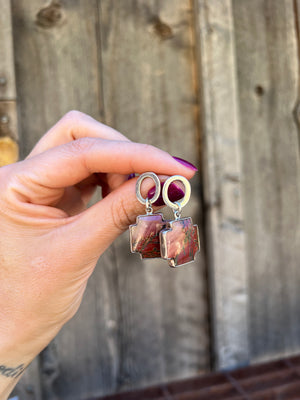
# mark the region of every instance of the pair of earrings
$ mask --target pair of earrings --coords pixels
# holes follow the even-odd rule
[[[138,200],[146,206],[146,215],[141,215],[137,217],[136,224],[130,226],[130,245],[132,253],[139,253],[142,258],[156,258],[160,257],[168,261],[170,267],[176,267],[193,261],[196,253],[200,250],[198,226],[193,224],[191,217],[181,218],[181,209],[188,203],[191,193],[191,189],[189,181],[184,176],[176,175],[170,177],[165,181],[162,192],[164,202],[167,206],[171,207],[174,213],[174,220],[170,221],[164,220],[162,213],[153,213],[152,205],[158,199],[161,189],[161,184],[159,179],[155,173],[151,172],[147,172],[139,176],[136,185],[136,195]],[[183,183],[185,190],[184,196],[181,200],[174,202],[170,201],[168,194],[168,188],[173,181],[179,181]],[[142,181],[146,178],[152,178],[155,184],[155,194],[151,199],[142,197],[141,192],[141,187]]]

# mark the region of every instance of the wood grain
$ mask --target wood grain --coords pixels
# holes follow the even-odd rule
[[[18,140],[18,124],[17,119],[16,98],[15,75],[14,65],[13,44],[12,28],[11,9],[10,1],[0,0],[0,7],[1,11],[0,16],[0,93],[0,137],[8,137],[16,141]]]
[[[2,137],[7,136],[11,138],[15,141],[18,141],[18,129],[17,112],[16,101],[0,101],[0,137]]]
[[[134,140],[152,143],[199,165],[198,128],[195,123],[197,100],[194,81],[192,20],[189,2],[166,2],[159,6],[154,2],[116,2],[113,7],[109,1],[66,1],[48,3],[38,0],[28,3],[18,0],[13,2],[13,11],[17,81],[20,100],[19,111],[23,135],[22,154],[26,155],[42,134],[62,115],[70,109],[77,108],[94,116],[122,131]],[[43,399],[75,399],[97,396],[130,387],[135,387],[206,371],[209,365],[209,346],[207,320],[207,304],[203,259],[200,255],[196,263],[184,269],[173,271],[164,263],[157,261],[144,264],[134,255],[129,254],[129,238],[125,234],[103,255],[90,281],[80,310],[39,358]],[[200,222],[199,178],[193,181],[193,197],[185,215],[191,215],[195,222]]]
[[[102,109],[99,82],[97,33],[97,26],[98,20],[96,16],[97,6],[96,1],[91,0],[86,2],[78,0],[72,1],[65,0],[61,2],[60,14],[55,14],[53,7],[57,2],[47,3],[41,0],[35,0],[28,4],[22,1],[12,1],[13,9],[14,41],[18,94],[20,98],[19,112],[20,122],[25,138],[22,145],[23,156],[27,155],[31,148],[45,132],[61,117],[69,110],[78,108],[96,118],[101,118]],[[40,16],[42,11],[45,19],[48,12],[52,26],[44,26]]]
[[[5,101],[12,100],[16,100],[15,76],[14,67],[13,44],[12,28],[11,15],[11,6],[10,1],[4,0],[0,0],[0,7],[1,11],[0,16],[0,81],[0,101],[5,100]]]
[[[62,1],[60,9],[53,9],[53,4],[38,0],[30,1],[13,1],[14,41],[16,64],[16,75],[18,90],[20,123],[22,131],[21,149],[23,156],[29,152],[39,138],[65,113],[71,109],[78,109],[100,119],[102,110],[99,83],[98,58],[98,18],[96,1]],[[60,333],[54,341],[42,354],[39,361],[40,367],[42,396],[43,400],[66,399],[76,399],[102,394],[115,389],[115,377],[118,363],[116,329],[114,323],[117,311],[116,304],[117,295],[114,282],[114,254],[110,251],[102,258],[96,271],[90,280],[82,306],[78,314]],[[21,380],[19,386],[26,385]]]
[[[201,79],[203,116],[202,120],[203,138],[203,155],[205,206],[207,226],[206,235],[209,258],[212,301],[212,315],[214,335],[214,355],[216,368],[229,368],[249,362],[248,323],[248,296],[246,254],[244,224],[244,213],[242,201],[242,174],[237,83],[235,60],[234,29],[231,1],[215,0],[198,0],[194,2],[195,10],[199,75]]]
[[[119,238],[101,258],[91,279],[78,314],[32,364],[14,392],[23,400],[76,400],[190,376],[208,370],[213,357],[215,368],[226,368],[300,352],[299,288],[300,232],[300,27],[300,0],[167,0],[159,2],[154,0],[70,0],[50,1],[0,0],[0,38],[5,37],[0,44],[0,117],[7,114],[9,123],[0,123],[0,135],[20,139],[21,157],[25,156],[45,131],[70,109],[79,109],[125,133],[130,139],[158,146],[201,167],[200,174],[192,180],[192,198],[184,213],[200,225],[202,252],[194,264],[173,271],[161,260],[141,261],[138,256],[129,253],[129,239],[127,233]],[[18,127],[13,57],[15,61],[20,133]],[[213,356],[210,352],[209,318],[212,325]],[[207,250],[209,286],[205,263]],[[207,290],[212,301],[209,309]]]
[[[197,94],[195,88],[194,63],[194,46],[192,9],[189,1],[131,1],[113,2],[106,0],[100,2],[100,28],[102,51],[102,73],[105,122],[127,134],[130,139],[155,145],[199,165],[200,148],[195,113],[197,106]],[[118,275],[118,290],[120,298],[120,313],[119,338],[120,350],[119,389],[136,387],[186,376],[207,370],[209,366],[209,350],[206,290],[203,258],[199,256],[195,264],[172,271],[164,262],[157,260],[142,262],[137,255],[128,255],[129,238],[125,235],[116,242],[116,260]],[[193,198],[184,211],[184,215],[191,215],[195,222],[200,222],[200,209],[199,176],[193,180]]]
[[[299,290],[300,276],[300,174],[299,129],[293,114],[299,99],[299,39],[297,35],[295,11],[293,2],[286,0],[273,2],[264,0],[245,1],[233,0],[238,80],[240,120],[244,166],[244,182],[249,284],[249,334],[252,360],[270,359],[291,353],[299,352],[300,346]]]

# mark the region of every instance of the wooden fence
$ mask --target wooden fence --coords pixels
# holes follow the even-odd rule
[[[204,373],[211,369],[226,369],[296,353],[300,351],[300,213],[299,52],[300,0],[56,0],[50,1],[0,0],[0,152],[18,142],[21,158],[25,156],[43,133],[70,109],[78,109],[121,131],[133,140],[158,146],[199,166],[199,172],[192,181],[192,198],[185,211],[200,227],[202,251],[194,264],[173,271],[158,260],[141,262],[138,256],[129,254],[128,234],[122,235],[101,258],[89,284],[79,312],[30,366],[14,392],[22,400],[78,400]],[[4,137],[12,139],[9,146],[1,147]]]

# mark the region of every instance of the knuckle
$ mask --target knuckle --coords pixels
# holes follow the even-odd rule
[[[150,144],[142,144],[143,148],[143,150],[147,153],[153,152],[154,151],[158,149],[154,146]]]
[[[68,157],[74,157],[78,159],[84,166],[86,170],[90,171],[91,174],[88,158],[89,160],[88,154],[90,150],[91,150],[94,144],[94,139],[85,137],[83,138],[76,139],[71,142],[68,143],[66,148],[67,150]]]
[[[62,119],[66,121],[66,122],[75,123],[82,118],[85,114],[77,110],[70,110],[64,115]]]
[[[111,205],[111,212],[113,224],[116,228],[122,232],[123,232],[127,229],[130,224],[134,223],[134,221],[135,217],[131,215],[131,214],[126,206],[126,200],[123,198],[118,198],[113,201]]]
[[[69,144],[71,148],[71,151],[74,152],[78,153],[78,152],[83,154],[84,153],[86,152],[93,146],[94,142],[92,138],[90,138],[84,137],[86,138],[81,138],[74,140]]]
[[[0,200],[0,214],[6,214],[9,209],[15,208],[16,201],[20,196],[20,189],[19,174],[8,166],[0,168],[0,193],[1,191]]]
[[[60,123],[65,129],[71,133],[76,130],[81,123],[85,116],[85,114],[77,110],[70,110],[61,118]]]

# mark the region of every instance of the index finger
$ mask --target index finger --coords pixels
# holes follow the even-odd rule
[[[42,136],[28,156],[27,158],[31,157],[59,145],[70,142],[74,140],[86,137],[91,137],[114,140],[125,141],[130,141],[128,138],[116,130],[96,120],[90,116],[79,111],[73,110],[65,114],[46,134]]]
[[[177,174],[182,175],[189,179],[194,175],[194,171],[178,162],[168,153],[151,145],[125,141],[117,141],[95,138],[83,138],[55,147],[33,157],[25,160],[19,164],[20,173],[24,174],[34,182],[39,184],[44,187],[53,188],[62,188],[76,184],[96,172],[127,174],[134,172],[139,173],[150,171],[160,174],[170,175]]]

